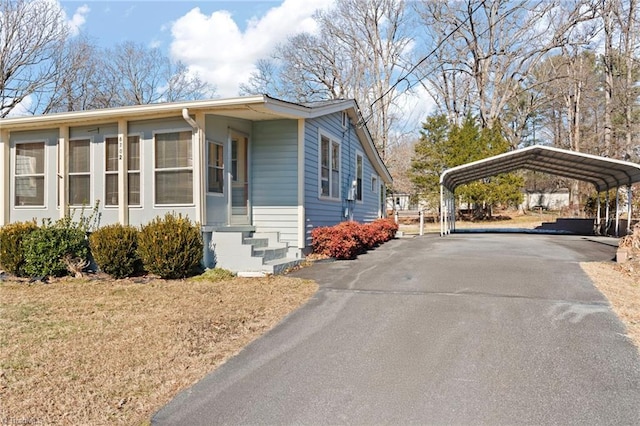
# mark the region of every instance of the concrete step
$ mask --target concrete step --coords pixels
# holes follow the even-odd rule
[[[270,247],[258,248],[254,246],[252,256],[257,257],[261,257],[265,262],[273,260],[282,259],[287,256],[288,251],[287,247],[277,248]]]
[[[287,258],[281,259],[273,260],[265,262],[261,270],[248,270],[248,269],[237,272],[237,275],[243,277],[263,277],[269,275],[274,275],[281,274],[285,272],[289,269],[297,266],[302,263],[305,259],[296,259]]]

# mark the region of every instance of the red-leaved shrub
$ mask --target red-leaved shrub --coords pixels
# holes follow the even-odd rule
[[[314,253],[339,259],[354,259],[357,255],[365,252],[395,237],[398,226],[392,219],[379,219],[371,223],[365,224],[360,224],[354,221],[346,221],[330,227],[320,227],[313,229],[311,233],[312,241],[312,247]]]
[[[379,236],[380,244],[394,238],[398,229],[398,226],[392,218],[382,218],[373,222],[368,226],[371,226]]]

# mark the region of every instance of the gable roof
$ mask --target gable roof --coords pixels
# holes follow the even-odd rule
[[[58,113],[36,116],[28,116],[0,119],[0,129],[14,131],[40,129],[61,125],[77,126],[85,124],[95,124],[115,121],[119,119],[131,119],[160,118],[178,115],[186,108],[190,114],[201,111],[229,117],[257,121],[280,119],[310,119],[337,112],[346,111],[353,123],[361,123],[361,113],[355,100],[339,100],[315,103],[306,105],[281,100],[265,95],[243,97],[141,105],[91,110]],[[390,183],[392,178],[378,153],[367,127],[357,124],[353,125],[376,172],[385,183]]]
[[[527,169],[592,183],[599,192],[635,183],[640,181],[640,165],[634,163],[586,154],[547,146],[536,145],[522,149],[509,152],[452,168],[442,173],[440,177],[440,184],[451,191],[463,184],[487,177],[520,169]]]

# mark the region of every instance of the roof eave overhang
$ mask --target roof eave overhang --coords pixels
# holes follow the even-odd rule
[[[18,131],[50,128],[62,126],[79,126],[87,124],[91,125],[115,122],[122,119],[155,119],[181,115],[184,108],[191,114],[201,111],[223,115],[235,116],[247,113],[256,113],[264,119],[310,119],[345,110],[351,118],[365,150],[377,173],[386,184],[392,181],[391,176],[378,153],[366,127],[360,126],[361,114],[356,102],[352,99],[333,102],[319,106],[308,106],[281,100],[265,95],[253,96],[207,100],[151,104],[93,110],[58,113],[36,116],[28,116],[0,119],[0,129],[13,132]]]

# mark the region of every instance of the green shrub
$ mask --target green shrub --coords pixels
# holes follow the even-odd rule
[[[44,222],[42,226],[34,230],[23,239],[23,245],[25,262],[24,270],[27,275],[32,277],[41,276],[63,276],[71,272],[65,262],[65,258],[77,259],[76,265],[86,263],[89,256],[89,251],[85,232],[74,222],[69,218],[58,220],[53,226],[48,222]]]
[[[25,262],[23,244],[23,239],[38,227],[35,221],[29,222],[18,222],[6,225],[0,228],[0,265],[5,271],[17,276],[25,276],[24,266]]]
[[[138,230],[131,226],[126,226],[119,224],[115,224],[100,228],[89,235],[89,243],[92,256],[99,268],[104,272],[115,278],[122,278],[134,275],[142,269],[142,263],[137,253],[138,239]]]
[[[203,253],[203,244],[199,226],[195,225],[187,218],[180,215],[166,214],[164,218],[157,218],[141,228],[138,243],[138,252],[144,267],[148,271],[166,279],[182,278],[191,275],[200,264]]]

